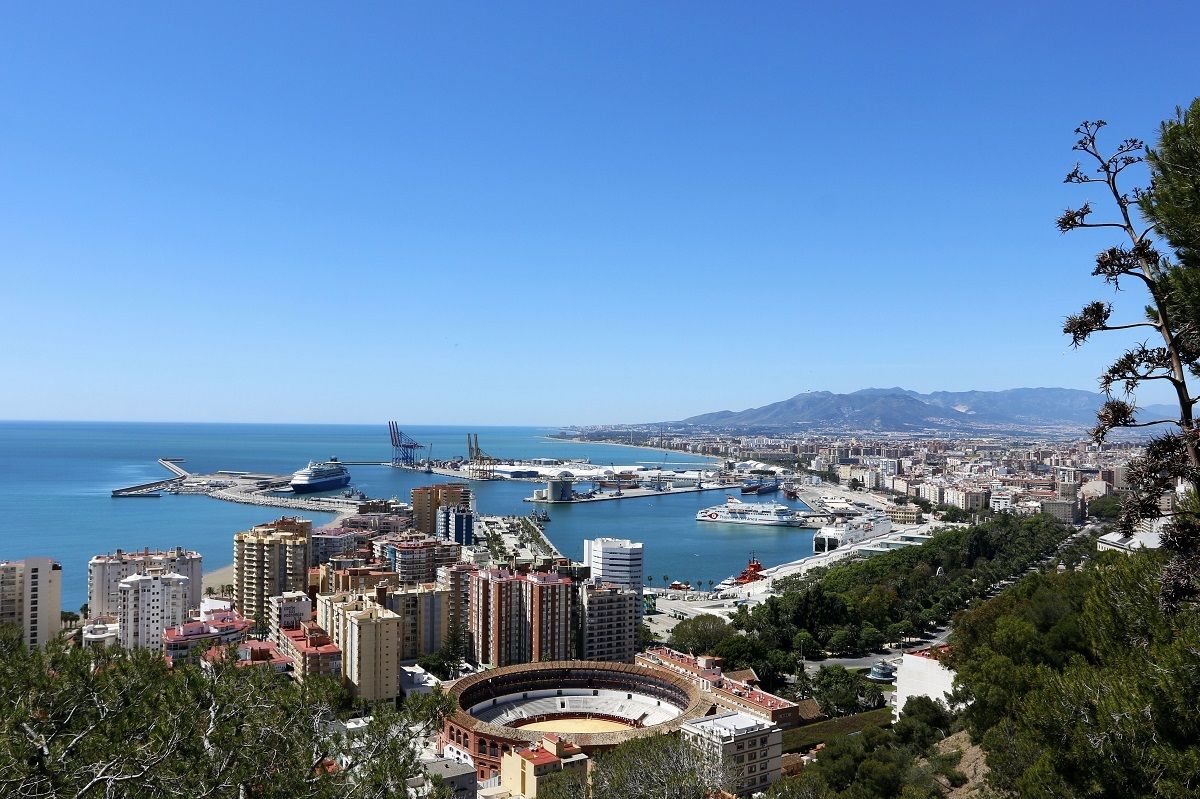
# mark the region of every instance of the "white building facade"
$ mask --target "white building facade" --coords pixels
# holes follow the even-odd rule
[[[683,738],[701,752],[708,772],[706,778],[711,787],[719,787],[742,798],[763,792],[781,777],[782,733],[779,727],[765,720],[739,712],[727,712],[690,721],[683,724],[680,731]]]
[[[97,555],[90,559],[88,566],[88,594],[89,616],[94,617],[117,614],[119,585],[127,577],[146,572],[152,568],[158,568],[167,573],[174,573],[187,577],[189,581],[188,608],[199,608],[202,597],[202,558],[199,552],[177,548],[164,551],[152,551],[147,548],[139,552],[128,552],[118,549],[113,554]]]
[[[131,575],[120,582],[118,590],[118,640],[123,648],[162,650],[165,629],[186,622],[191,585],[188,577],[153,567],[145,573]]]

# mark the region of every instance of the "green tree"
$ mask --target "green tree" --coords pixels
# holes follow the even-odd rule
[[[732,636],[736,636],[736,631],[726,622],[718,616],[705,614],[681,621],[671,630],[670,645],[675,649],[696,654],[712,654],[721,643]]]
[[[1118,290],[1131,284],[1140,288],[1147,305],[1143,320],[1112,321],[1113,304],[1096,299],[1065,320],[1063,330],[1077,348],[1097,332],[1144,328],[1156,341],[1154,347],[1146,340],[1126,350],[1100,377],[1101,389],[1108,395],[1091,435],[1099,443],[1114,429],[1166,425],[1172,429],[1153,438],[1140,456],[1127,466],[1132,495],[1121,505],[1120,528],[1131,533],[1142,520],[1159,517],[1158,499],[1181,481],[1193,491],[1200,482],[1200,445],[1193,413],[1198,398],[1191,392],[1187,379],[1200,375],[1200,280],[1197,258],[1200,226],[1200,108],[1199,100],[1163,124],[1157,150],[1145,150],[1140,139],[1126,138],[1110,152],[1102,151],[1098,138],[1105,122],[1082,122],[1074,149],[1083,154],[1087,167],[1077,163],[1064,182],[1089,188],[1096,185],[1114,210],[1111,218],[1094,222],[1091,202],[1066,211],[1058,219],[1059,230],[1098,229],[1117,231],[1121,240],[1098,253],[1093,273]],[[1162,546],[1172,556],[1164,570],[1161,601],[1172,610],[1200,593],[1200,503],[1193,503],[1172,517],[1162,537]],[[1132,393],[1147,381],[1160,381],[1173,391],[1178,416],[1148,420],[1139,418]],[[1149,166],[1150,186],[1129,192],[1124,188],[1125,170],[1145,162]],[[1173,251],[1174,259],[1159,250],[1164,244]],[[1144,221],[1134,218],[1139,209]]]
[[[0,632],[0,783],[0,796],[156,796],[354,798],[394,795],[420,769],[410,730],[423,724],[421,713],[407,705],[398,710],[387,706],[373,708],[371,722],[350,741],[335,724],[344,698],[338,683],[314,678],[299,686],[265,668],[241,668],[228,661],[214,663],[209,673],[187,663],[171,668],[154,652],[69,647],[60,642],[30,651],[13,632]]]
[[[701,799],[725,782],[724,775],[713,774],[707,766],[703,755],[687,743],[677,734],[637,738],[626,742],[610,751],[601,753],[596,757],[591,778],[591,799]]]
[[[813,697],[824,714],[831,717],[847,715],[860,709],[860,692],[865,681],[858,675],[839,665],[820,667],[812,680]]]

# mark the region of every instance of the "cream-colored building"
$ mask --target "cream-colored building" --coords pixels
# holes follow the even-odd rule
[[[268,599],[270,631],[272,639],[278,644],[282,646],[284,636],[282,630],[294,629],[298,628],[302,622],[312,621],[312,603],[308,595],[301,591],[289,591],[277,596],[273,596]]]
[[[292,517],[284,517],[276,521],[234,535],[234,597],[236,609],[246,618],[256,622],[260,617],[265,625],[269,618],[269,598],[291,591],[303,591],[307,584],[308,542],[313,522]]]
[[[37,557],[16,561],[0,562],[0,624],[10,624],[20,630],[23,640],[30,648],[44,645],[56,637],[61,629],[61,565],[48,558]]]
[[[190,579],[185,576],[164,571],[162,567],[151,567],[144,573],[130,575],[119,583],[117,612],[118,628],[118,641],[123,648],[161,650],[163,646],[164,630],[186,622],[190,592]]]
[[[680,734],[702,754],[708,783],[741,797],[763,792],[781,777],[782,731],[773,724],[757,717],[738,712],[729,712],[684,722]]]
[[[144,573],[153,567],[161,568],[165,572],[178,574],[189,578],[189,594],[187,600],[189,608],[200,608],[202,596],[202,557],[199,552],[185,550],[181,546],[170,550],[152,551],[148,548],[135,552],[129,552],[119,549],[111,554],[97,555],[91,558],[88,564],[88,595],[89,617],[117,614],[118,592],[121,581],[134,574]]]
[[[541,743],[502,754],[500,766],[500,786],[515,795],[531,799],[536,799],[540,781],[562,771],[573,771],[585,777],[589,758],[580,747],[553,734],[546,734]]]
[[[383,605],[403,619],[399,655],[400,661],[407,663],[441,648],[445,642],[450,622],[451,591],[431,583],[392,590],[385,595]]]
[[[400,672],[400,655],[405,623],[403,617],[378,604],[370,596],[350,593],[317,596],[317,622],[342,653],[342,675],[355,697],[368,701],[394,700],[401,695]]]

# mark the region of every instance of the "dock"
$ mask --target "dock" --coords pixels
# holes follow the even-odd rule
[[[580,504],[627,499],[637,499],[678,494],[714,491],[726,491],[737,490],[741,484],[735,483],[720,483],[698,487],[666,488],[660,490],[649,488],[631,488],[623,489],[619,492],[599,493],[590,497],[580,497],[567,500],[554,500],[536,497],[527,497],[522,501],[543,504]]]
[[[179,459],[160,458],[157,462],[173,474],[171,478],[115,489],[111,493],[112,498],[146,497],[155,497],[162,496],[157,492],[175,487],[185,479],[191,476],[188,472],[178,465]]]
[[[161,491],[177,494],[204,495],[224,501],[302,511],[350,514],[357,512],[359,500],[342,497],[308,497],[279,495],[273,492],[289,489],[290,475],[273,475],[231,470],[220,470],[211,474],[193,474],[180,467],[181,458],[159,458],[157,463],[173,475],[165,479],[112,490],[112,498],[142,497],[159,497]]]

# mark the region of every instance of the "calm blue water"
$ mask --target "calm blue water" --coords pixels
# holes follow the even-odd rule
[[[156,461],[159,457],[183,457],[188,471],[242,470],[284,474],[303,467],[311,459],[388,460],[391,455],[386,426],[15,422],[0,422],[0,515],[8,529],[0,539],[0,560],[39,555],[54,557],[64,565],[63,608],[72,609],[86,601],[86,564],[91,555],[116,549],[163,548],[179,545],[201,551],[208,571],[232,562],[232,534],[253,525],[277,518],[284,510],[228,503],[201,496],[164,496],[158,499],[111,499],[111,489],[168,477]],[[752,550],[769,566],[811,554],[811,530],[702,524],[693,519],[697,510],[724,501],[721,492],[705,492],[566,506],[550,506],[549,536],[566,556],[582,557],[582,540],[599,536],[631,538],[646,544],[647,571],[659,585],[664,575],[687,582],[721,580],[741,570]],[[501,458],[557,457],[588,458],[594,463],[659,465],[663,452],[614,445],[573,443],[546,439],[555,428],[413,427],[404,430],[422,443],[432,444],[434,458],[465,455],[467,430],[479,433],[482,449]],[[385,467],[352,466],[353,485],[371,496],[408,498],[411,488],[442,479]],[[486,514],[527,514],[533,506],[522,501],[537,486],[529,482],[475,482],[479,511]],[[670,452],[668,463],[696,463],[703,459]],[[332,518],[329,514],[306,514],[318,526]]]

